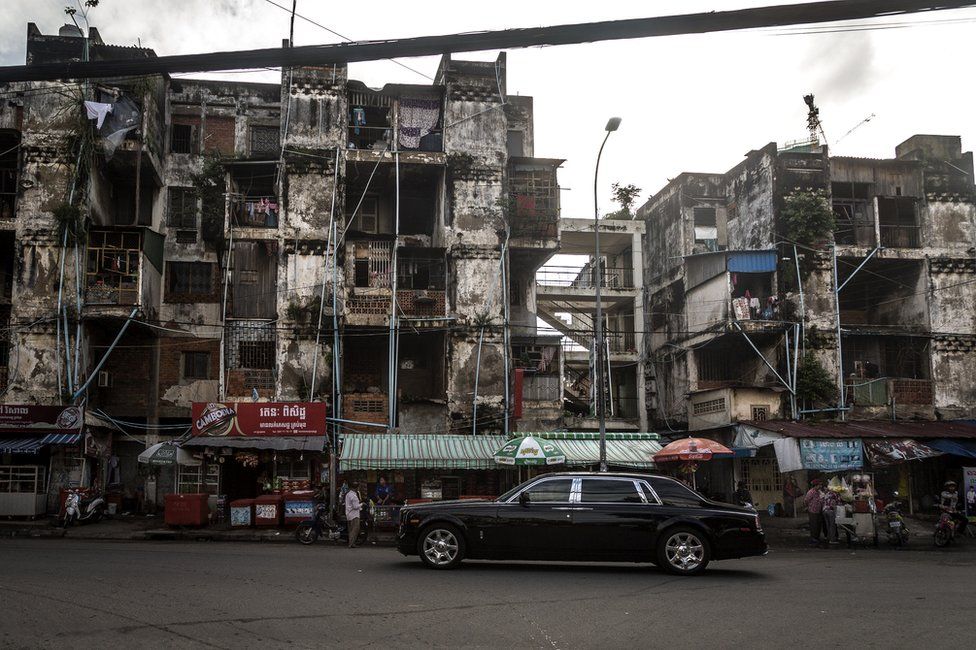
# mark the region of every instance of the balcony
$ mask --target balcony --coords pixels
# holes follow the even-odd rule
[[[234,227],[277,228],[279,223],[279,205],[275,197],[263,197],[259,199],[249,199],[243,196],[234,196],[231,202],[231,217]]]
[[[553,266],[542,267],[536,274],[537,285],[545,287],[558,287],[589,290],[595,289],[597,281],[595,268],[588,265],[581,269],[577,267]],[[604,268],[601,273],[600,282],[601,288],[619,290],[631,290],[635,288],[633,269],[629,268]]]
[[[135,306],[140,304],[142,242],[140,232],[104,231],[93,230],[89,235],[85,276],[85,305],[104,305]]]
[[[508,173],[509,191],[508,219],[511,237],[538,240],[556,240],[558,236],[558,224],[560,209],[559,188],[557,178],[557,170],[563,161],[558,159],[524,158],[511,158]]]
[[[888,248],[920,248],[920,227],[913,225],[898,225],[880,224],[881,246]]]
[[[934,398],[933,381],[924,379],[893,378],[883,377],[881,378],[857,381],[845,385],[846,393],[846,398],[849,404],[856,407],[886,407],[891,405],[932,406]]]
[[[433,87],[417,87],[412,92],[401,87],[386,87],[376,92],[360,82],[352,81],[350,85],[349,100],[350,110],[347,123],[347,148],[351,150],[383,151],[396,149],[402,151],[443,152],[442,95]],[[393,141],[395,136],[397,140],[395,148]]]

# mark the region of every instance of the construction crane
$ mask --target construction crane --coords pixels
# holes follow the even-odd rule
[[[845,138],[856,130],[876,117],[876,114],[872,113],[871,114],[859,122],[850,129],[840,138],[832,144],[836,145]]]

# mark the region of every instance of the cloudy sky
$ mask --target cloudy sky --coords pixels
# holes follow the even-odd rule
[[[590,216],[592,208],[592,167],[607,117],[622,116],[624,124],[608,145],[601,168],[606,194],[613,180],[640,185],[643,200],[681,171],[723,172],[737,163],[746,152],[773,140],[780,143],[806,136],[804,93],[815,92],[827,138],[835,154],[891,157],[897,144],[914,133],[958,134],[967,150],[976,145],[972,108],[976,93],[968,76],[976,56],[976,39],[972,38],[976,9],[861,23],[876,29],[838,32],[836,27],[763,30],[713,35],[687,36],[509,51],[508,91],[535,97],[536,156],[567,158],[562,174],[564,216]],[[565,0],[558,3],[499,0],[478,5],[417,0],[407,3],[364,3],[298,0],[298,13],[352,39],[371,39],[604,20],[725,9],[766,4],[749,0],[667,0],[600,3]],[[88,15],[108,43],[149,45],[160,55],[279,46],[288,33],[289,13],[264,0],[103,0]],[[0,25],[0,66],[24,63],[27,22],[36,22],[43,33],[55,33],[65,21],[64,6],[75,0],[3,0],[4,19]],[[422,76],[387,61],[350,65],[350,76],[376,87],[388,82],[426,83]],[[299,18],[295,26],[296,45],[337,42],[336,35]],[[198,76],[279,81],[277,72]],[[438,58],[405,60],[408,65],[432,77]],[[495,52],[457,56],[493,60]],[[605,195],[601,199],[602,212],[613,209]],[[847,133],[872,114],[876,117]],[[290,0],[273,1],[289,8]]]

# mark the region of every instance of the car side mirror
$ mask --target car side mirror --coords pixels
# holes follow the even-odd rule
[[[530,503],[530,497],[528,491],[523,491],[519,497],[519,504],[524,507],[528,507]]]

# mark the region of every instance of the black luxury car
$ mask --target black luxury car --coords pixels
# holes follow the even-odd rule
[[[408,505],[401,510],[397,539],[398,550],[405,555],[418,555],[428,567],[441,569],[454,568],[464,559],[594,561],[649,562],[675,574],[690,575],[702,572],[710,561],[766,554],[767,547],[758,516],[753,510],[708,500],[673,478],[643,474],[599,473],[560,473],[535,477],[494,500],[457,501]]]

